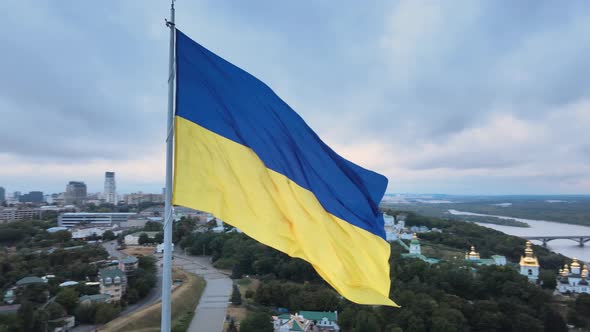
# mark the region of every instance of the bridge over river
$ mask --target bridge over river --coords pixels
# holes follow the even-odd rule
[[[532,241],[533,240],[541,241],[543,246],[546,247],[548,242],[559,239],[565,239],[574,241],[578,243],[580,247],[584,247],[586,242],[590,242],[590,235],[581,235],[565,236],[560,235],[556,236],[521,236],[524,238]]]

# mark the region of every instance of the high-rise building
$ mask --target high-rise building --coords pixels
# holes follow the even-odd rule
[[[16,201],[20,201],[21,193],[20,191],[15,191],[13,194],[13,199]]]
[[[107,203],[117,204],[116,186],[115,177],[115,172],[105,172],[104,193],[104,198],[106,202]]]
[[[43,192],[39,191],[32,191],[27,194],[21,195],[19,196],[19,200],[20,202],[31,203],[39,203],[43,202],[44,196],[43,197]]]
[[[83,204],[86,199],[87,195],[87,188],[85,182],[74,181],[70,181],[66,187],[65,198],[65,204],[69,205],[71,204],[75,205],[79,205]]]
[[[6,200],[5,195],[6,192],[4,188],[0,186],[0,203],[2,203]]]

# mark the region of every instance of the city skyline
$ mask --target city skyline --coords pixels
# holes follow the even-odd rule
[[[326,143],[343,156],[360,165],[388,176],[388,192],[471,194],[590,194],[590,92],[590,69],[585,63],[590,54],[590,5],[582,0],[563,3],[525,1],[509,6],[492,2],[455,3],[451,2],[379,1],[368,6],[345,2],[338,7],[320,3],[225,4],[208,0],[178,3],[178,27],[195,38],[206,47],[259,77],[298,112]],[[117,172],[119,192],[159,192],[164,182],[164,154],[168,33],[163,23],[169,4],[157,1],[126,2],[104,1],[99,8],[83,2],[62,3],[21,1],[0,3],[2,11],[16,13],[3,20],[0,34],[10,52],[4,54],[0,67],[5,75],[0,91],[0,142],[0,184],[9,192],[39,190],[59,193],[69,180],[85,181],[90,192],[101,191],[104,170]],[[13,26],[19,26],[19,34],[12,33]]]

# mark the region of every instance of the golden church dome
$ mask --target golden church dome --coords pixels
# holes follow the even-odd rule
[[[520,266],[533,267],[539,267],[539,264],[537,259],[534,255],[533,253],[532,244],[530,241],[526,241],[525,248],[525,255],[521,257],[520,263],[519,261]]]
[[[576,259],[574,256],[573,261],[571,265],[571,268],[580,268],[580,265],[578,261],[577,262],[577,257]]]

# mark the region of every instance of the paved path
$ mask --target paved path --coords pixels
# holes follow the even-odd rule
[[[190,332],[222,332],[227,308],[232,289],[232,281],[228,276],[220,272],[211,265],[209,257],[188,256],[175,252],[174,265],[182,268],[186,271],[203,277],[207,283],[203,294],[195,311],[195,315],[192,320],[188,330]]]

